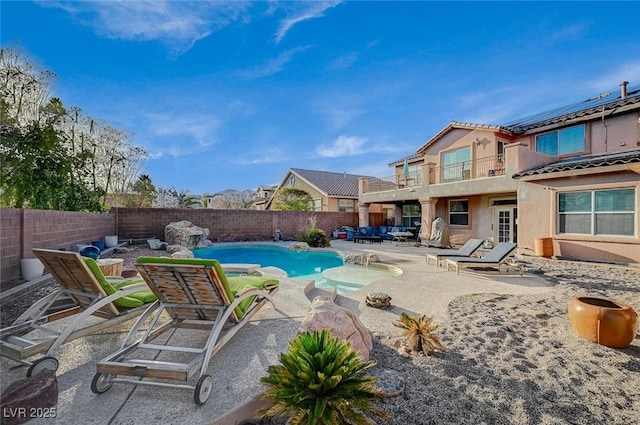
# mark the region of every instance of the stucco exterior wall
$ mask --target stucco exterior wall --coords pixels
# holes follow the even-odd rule
[[[637,209],[640,204],[640,175],[629,171],[606,174],[597,174],[586,176],[569,176],[561,179],[530,182],[521,182],[518,192],[519,212],[519,222],[527,224],[519,226],[518,242],[520,249],[535,250],[535,238],[552,237],[554,241],[554,255],[566,257],[623,262],[640,263],[640,214]],[[585,235],[561,234],[557,233],[557,192],[568,191],[603,189],[616,189],[625,187],[631,187],[636,189],[636,235],[632,237],[599,235],[595,236]]]
[[[638,147],[640,130],[638,128],[640,125],[639,119],[640,115],[638,112],[625,115],[605,118],[604,122],[600,121],[595,121],[591,123],[590,135],[591,137],[591,152],[596,154],[619,151],[626,151]]]

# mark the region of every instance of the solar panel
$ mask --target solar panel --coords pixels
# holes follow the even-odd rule
[[[526,131],[526,127],[531,127],[535,124],[573,114],[611,104],[622,100],[619,91],[604,94],[582,101],[560,107],[539,113],[502,124],[502,126],[509,128],[516,132]],[[626,99],[631,99],[640,98],[640,85],[628,89]]]

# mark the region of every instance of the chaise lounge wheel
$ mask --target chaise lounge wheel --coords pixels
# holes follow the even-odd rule
[[[197,405],[203,405],[208,399],[211,393],[212,389],[212,385],[213,381],[211,375],[202,375],[199,379],[196,385],[194,395],[194,400]]]
[[[50,356],[46,356],[34,362],[29,368],[27,372],[27,377],[35,376],[46,370],[50,370],[54,372],[57,371],[59,364],[58,360],[55,358]]]
[[[108,380],[111,375],[100,373],[96,373],[92,379],[91,388],[92,392],[96,394],[101,394],[107,391],[112,387],[113,383]]]

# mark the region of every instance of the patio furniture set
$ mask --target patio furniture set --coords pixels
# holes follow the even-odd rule
[[[21,315],[12,325],[0,330],[1,355],[29,367],[26,374],[30,377],[46,370],[57,371],[59,363],[54,355],[62,344],[84,336],[92,335],[133,318],[137,318],[119,349],[97,363],[91,389],[96,395],[108,391],[114,383],[146,386],[167,387],[191,390],[196,404],[201,405],[207,401],[213,388],[213,377],[206,373],[211,358],[278,292],[279,280],[254,274],[256,265],[248,265],[245,271],[240,264],[232,264],[227,270],[216,260],[194,259],[177,259],[162,257],[139,257],[135,266],[139,274],[130,279],[106,276],[102,272],[120,266],[117,262],[100,264],[75,252],[35,249],[33,251],[60,285],[59,290],[42,298]],[[482,258],[472,257],[482,245],[482,239],[471,239],[458,250],[444,250],[426,253],[427,264],[433,259],[438,267],[445,261],[447,269],[475,268],[498,267],[517,268],[522,276],[523,267],[507,259],[517,249],[514,243],[500,243]],[[188,347],[158,343],[157,338],[169,329],[199,330],[208,333],[203,347]],[[374,294],[368,298],[367,305],[388,309],[390,298],[386,294]],[[149,352],[178,354],[186,362],[150,360]],[[379,235],[361,235],[358,242],[381,243],[383,238]],[[63,326],[49,326],[63,317],[69,319]],[[44,356],[32,362],[27,359],[41,352]],[[243,272],[238,276],[226,276],[231,272]],[[89,316],[104,319],[97,321],[88,321]]]
[[[225,345],[278,291],[279,281],[272,278],[247,274],[256,268],[252,265],[241,276],[226,276],[223,266],[215,260],[193,259],[177,259],[162,257],[139,257],[135,266],[140,274],[132,279],[104,276],[98,263],[75,252],[35,249],[34,253],[42,262],[60,286],[59,290],[44,297],[34,304],[11,325],[0,330],[1,355],[29,367],[26,376],[36,375],[46,370],[56,371],[60,362],[53,356],[62,344],[84,336],[92,335],[138,316],[119,350],[97,363],[97,372],[91,384],[91,390],[97,394],[107,392],[115,382],[133,385],[164,387],[193,390],[195,404],[202,405],[208,400],[213,386],[213,378],[206,373],[211,357]],[[169,329],[194,329],[208,333],[204,347],[186,347],[158,343],[156,339]],[[159,353],[167,352],[180,354],[187,362],[147,360],[149,351]],[[41,352],[46,354],[32,363],[27,359]],[[52,323],[64,318],[71,319],[58,326]],[[230,268],[234,273],[240,271],[237,263]],[[64,301],[64,307],[53,309],[60,301]],[[135,336],[146,326],[141,339]],[[90,315],[103,320],[89,321]]]
[[[381,243],[386,240],[397,243],[395,245],[409,245],[409,239],[415,239],[416,245],[419,241],[419,228],[413,227],[387,226],[369,226],[365,227],[359,227],[357,231],[353,235],[353,243]]]

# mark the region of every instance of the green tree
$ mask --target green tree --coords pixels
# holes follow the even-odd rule
[[[194,208],[202,205],[201,198],[197,196],[188,194],[188,190],[180,189],[182,190],[177,191],[174,189],[172,189],[173,195],[177,198],[178,202],[178,208]]]
[[[2,191],[2,204],[18,208],[97,211],[101,209],[99,199],[101,192],[91,191],[82,171],[86,165],[86,158],[81,155],[70,155],[63,137],[54,127],[55,118],[59,115],[61,106],[57,100],[53,99],[50,106],[51,119],[42,125],[34,120],[24,134],[16,128],[8,129],[3,127],[0,136],[0,148],[3,158],[3,165],[0,171],[0,187]]]
[[[301,189],[288,187],[280,190],[276,193],[272,202],[271,207],[272,210],[289,211],[313,211],[313,199],[309,193]]]
[[[129,194],[142,162],[148,156],[145,150],[132,144],[132,137],[128,132],[121,130],[82,114],[79,108],[65,109],[59,99],[49,97],[50,86],[56,75],[33,64],[17,47],[0,48],[0,155],[2,159],[0,174],[0,206],[98,211],[103,207],[95,202],[96,196],[103,196],[105,202],[107,193],[116,195]]]
[[[150,176],[146,174],[143,174],[138,177],[138,179],[133,185],[133,191],[135,195],[136,202],[136,206],[141,207],[147,208],[151,206],[155,197],[156,189],[151,180]]]

